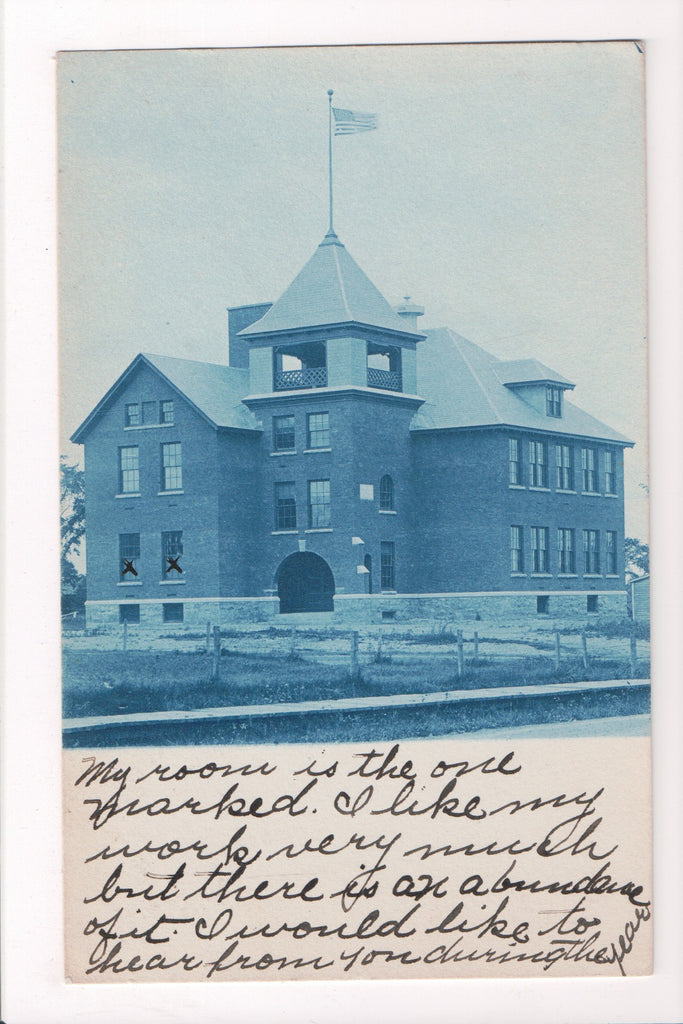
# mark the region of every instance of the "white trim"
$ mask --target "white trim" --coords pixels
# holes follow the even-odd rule
[[[169,579],[167,580],[163,580],[159,581],[159,585],[172,585],[170,586],[185,585],[186,583],[186,579]]]
[[[119,581],[116,585],[120,587],[139,586],[143,586],[143,581],[139,580],[134,580],[130,582]]]
[[[309,528],[304,531],[306,534],[317,533],[332,533],[334,529],[330,527],[328,528]]]
[[[522,484],[515,484],[509,483],[508,485],[509,489],[516,489],[523,490],[521,489],[527,490],[526,485]]]
[[[561,494],[576,495],[577,491],[574,489],[556,488],[555,493]]]
[[[586,491],[582,490],[581,495],[585,497],[595,497],[600,498],[605,496],[599,491]],[[616,495],[610,495],[610,497],[616,497]]]
[[[183,489],[172,489],[164,490],[157,492],[157,496],[176,495],[181,495],[185,493]]]
[[[168,423],[145,424],[135,425],[124,425],[123,429],[125,431],[144,430],[162,428],[171,428],[177,425],[173,422]]]
[[[268,602],[277,601],[278,597],[184,597],[183,600],[187,603],[209,603],[232,602]],[[126,599],[118,599],[113,598],[109,599],[86,600],[86,606],[93,605],[114,605],[126,603]],[[143,599],[130,599],[130,603],[140,603],[157,604],[161,603],[166,599],[158,598],[147,598]]]
[[[271,531],[271,536],[280,536],[287,535],[289,536],[294,535],[298,535],[298,529],[293,529],[289,530],[279,530]]]
[[[606,596],[626,596],[626,589],[602,590],[550,590],[541,592],[534,589],[520,591],[466,592],[432,593],[399,593],[384,592],[376,594],[345,594],[337,590],[334,595],[334,600],[348,600],[379,601],[388,599],[422,600],[432,598],[460,598],[509,597],[528,597],[543,596],[564,597],[593,595]],[[268,597],[186,597],[182,600],[187,604],[196,603],[273,602],[280,600],[275,596]],[[86,600],[86,606],[116,605],[126,603],[126,599],[111,599]],[[161,604],[162,598],[147,598],[145,599],[129,599],[130,603],[138,603]]]
[[[616,493],[610,492],[604,492],[601,496],[606,498],[615,499],[619,497],[620,496]]]
[[[284,456],[290,456],[298,454],[297,450],[287,449],[288,450],[276,451],[271,451],[270,454],[271,457]]]
[[[141,492],[136,492],[118,493],[114,495],[115,499],[120,499],[137,498],[141,497]]]
[[[355,392],[373,395],[379,394],[385,396],[416,401],[424,403],[425,399],[417,395],[358,385],[341,385],[328,387],[299,389],[284,390],[248,395],[242,401],[246,402],[270,399],[280,399],[293,396],[301,397],[316,396],[324,396],[337,393]]]
[[[531,578],[553,578],[553,574],[546,572],[533,572],[530,574]]]
[[[529,485],[528,488],[529,491],[551,492],[551,487],[545,487],[533,485]]]
[[[308,454],[318,452],[330,453],[332,451],[331,447],[321,447],[319,448],[307,448],[303,450],[303,454]]]
[[[396,510],[380,509],[382,508],[378,509],[379,514],[390,515],[396,515],[398,514]]]

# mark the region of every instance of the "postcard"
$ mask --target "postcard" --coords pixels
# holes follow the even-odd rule
[[[652,970],[649,696],[649,619],[643,50],[631,41],[610,43],[66,52],[59,54],[60,281],[62,385],[62,574],[66,977],[77,983],[368,978],[630,977]]]

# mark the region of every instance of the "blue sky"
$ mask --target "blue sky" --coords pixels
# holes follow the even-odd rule
[[[627,532],[643,537],[647,531],[646,472],[646,302],[642,55],[628,43],[519,44],[80,52],[59,57],[60,193],[60,306],[63,451],[77,455],[67,438],[138,350],[215,361],[227,358],[227,306],[277,299],[310,255],[327,228],[327,88],[334,88],[336,105],[378,113],[379,130],[335,140],[335,227],[346,247],[392,304],[409,295],[426,308],[421,327],[450,326],[502,358],[537,357],[577,383],[573,400],[638,443],[627,458]]]

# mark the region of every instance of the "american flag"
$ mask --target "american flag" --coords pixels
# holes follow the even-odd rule
[[[372,130],[377,128],[377,115],[365,113],[338,108],[332,108],[335,121],[334,134],[339,135],[355,133]]]

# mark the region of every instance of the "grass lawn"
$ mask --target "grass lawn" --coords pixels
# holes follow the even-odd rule
[[[211,659],[204,653],[65,650],[63,661],[63,713],[65,718],[154,711],[293,702],[346,697],[418,693],[591,680],[629,678],[628,660],[594,659],[587,671],[579,658],[565,658],[557,671],[552,658],[541,655],[525,658],[466,661],[463,678],[459,680],[454,659],[412,658],[402,661],[398,655],[361,665],[360,679],[350,679],[347,660],[323,665],[296,655],[292,656],[223,652],[219,681],[211,681]],[[645,679],[650,672],[647,663],[640,664],[638,676]]]

